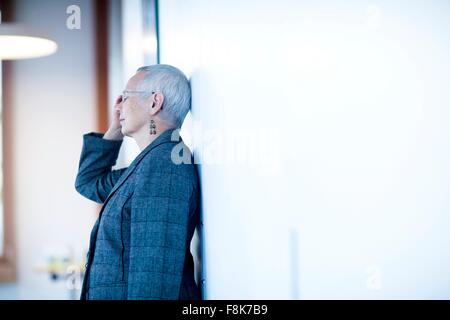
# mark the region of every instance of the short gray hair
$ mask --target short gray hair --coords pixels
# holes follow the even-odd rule
[[[180,129],[185,117],[190,109],[191,103],[191,93],[189,81],[182,71],[170,65],[158,64],[159,65],[143,66],[136,71],[145,73],[144,79],[139,85],[139,89],[138,90],[162,92],[164,96],[163,108],[161,111],[161,118],[173,124]]]

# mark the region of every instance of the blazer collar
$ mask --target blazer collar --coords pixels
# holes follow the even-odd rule
[[[179,130],[176,128],[171,128],[173,129],[168,129],[163,132],[154,140],[140,152],[140,153],[131,164],[130,167],[141,160],[148,152],[157,146],[164,143],[173,142],[180,142],[178,141],[173,141],[171,140],[172,134],[175,130]],[[181,140],[181,136],[180,139],[178,140]]]

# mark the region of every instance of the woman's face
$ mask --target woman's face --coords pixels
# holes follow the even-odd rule
[[[122,101],[118,107],[120,111],[119,119],[122,129],[122,134],[126,136],[132,137],[142,130],[146,130],[147,124],[149,123],[150,115],[148,112],[147,103],[146,99],[140,94],[136,88],[139,81],[142,75],[137,74],[130,79],[124,92]]]

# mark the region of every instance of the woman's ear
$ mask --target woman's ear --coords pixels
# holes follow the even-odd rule
[[[157,92],[152,95],[152,105],[150,109],[151,115],[154,115],[158,113],[163,107],[164,100],[164,96],[162,93],[158,92]]]

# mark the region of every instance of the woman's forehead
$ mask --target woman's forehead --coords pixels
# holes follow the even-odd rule
[[[137,90],[140,83],[144,78],[144,74],[142,72],[138,72],[128,80],[126,87],[126,90],[130,91],[134,91]]]

